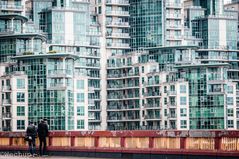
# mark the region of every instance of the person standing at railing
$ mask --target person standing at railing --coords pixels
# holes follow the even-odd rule
[[[25,140],[28,141],[29,146],[29,150],[30,154],[34,157],[36,154],[36,139],[37,133],[35,125],[34,126],[33,122],[30,122],[29,126],[27,128]]]
[[[48,128],[47,121],[48,120],[44,119],[38,124],[38,128],[37,130],[40,144],[39,146],[40,156],[46,156],[46,138],[48,135]],[[42,148],[43,145],[43,150]]]

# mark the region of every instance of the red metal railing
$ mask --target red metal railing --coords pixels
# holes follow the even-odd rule
[[[221,156],[239,156],[239,131],[84,131],[78,132],[74,131],[70,132],[67,131],[49,132],[48,143],[48,151],[83,152],[104,152],[127,153],[158,154],[173,154],[198,155]],[[24,140],[25,133],[0,132],[0,151],[13,150],[27,150],[27,144]]]

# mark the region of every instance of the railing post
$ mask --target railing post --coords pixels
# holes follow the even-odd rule
[[[99,137],[98,136],[94,138],[95,140],[95,144],[94,142],[95,148],[99,147]]]
[[[215,142],[214,149],[217,150],[221,150],[221,148],[222,138],[220,137],[216,137],[214,138]]]
[[[149,137],[149,148],[154,148],[154,137]]]
[[[10,137],[9,140],[9,145],[12,146],[13,144],[13,137]]]
[[[49,142],[49,146],[52,146],[53,141],[52,140],[52,136],[49,136],[48,138]]]
[[[75,136],[71,136],[71,147],[74,147],[75,145]]]
[[[120,140],[121,149],[122,148],[126,147],[125,146],[125,137],[121,137]]]
[[[180,140],[180,149],[184,150],[185,148],[186,150],[186,137],[181,137]]]

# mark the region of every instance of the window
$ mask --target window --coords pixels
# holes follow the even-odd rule
[[[25,121],[23,120],[17,120],[17,130],[25,130]]]
[[[185,120],[181,120],[180,123],[181,127],[180,125],[180,128],[183,129],[187,128],[187,121]]]
[[[228,118],[229,117],[233,117],[233,109],[231,108],[232,109],[227,109]]]
[[[84,106],[78,106],[77,109],[77,115],[80,116],[84,116],[85,112]]]
[[[167,93],[167,86],[164,86],[164,93]]]
[[[227,105],[233,105],[234,101],[233,103],[233,97],[227,97]]]
[[[180,93],[186,93],[186,85],[180,85]]]
[[[84,120],[77,120],[77,129],[84,129]]]
[[[180,97],[180,105],[186,105],[187,101],[187,98],[185,97]]]
[[[25,116],[25,107],[23,106],[17,106],[17,116]]]
[[[17,89],[25,89],[25,79],[17,79]]]
[[[144,66],[142,66],[142,73],[144,73]]]
[[[180,116],[182,117],[186,117],[187,115],[187,109],[185,108],[181,108],[180,111]]]
[[[228,120],[228,128],[233,128],[234,126],[234,121],[232,120]]]
[[[84,102],[84,93],[77,93],[77,102]]]
[[[17,95],[17,102],[25,102],[25,93],[22,93],[18,92]]]
[[[164,109],[164,116],[167,116],[168,115],[167,110],[168,109]]]
[[[77,89],[84,89],[84,80],[77,80]]]
[[[227,93],[229,94],[233,94],[233,86],[228,86],[227,89]]]
[[[164,98],[164,104],[167,105],[167,98]]]

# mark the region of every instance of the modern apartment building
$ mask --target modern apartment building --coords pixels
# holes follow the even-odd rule
[[[36,122],[43,118],[47,118],[50,130],[100,130],[175,129],[179,130],[200,129],[239,129],[239,98],[238,93],[239,69],[238,33],[238,11],[228,7],[224,9],[224,1],[204,0],[99,0],[27,0],[29,1],[7,0],[1,2],[0,19],[0,85],[1,130],[8,131],[24,131],[29,120]]]

